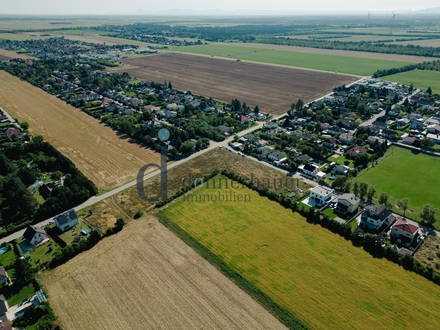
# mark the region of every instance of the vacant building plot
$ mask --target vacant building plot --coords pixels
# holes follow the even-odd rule
[[[387,80],[400,83],[407,85],[413,84],[413,86],[422,90],[427,90],[428,87],[430,87],[434,93],[440,93],[440,71],[422,70],[413,70],[409,71],[387,76],[382,77],[381,79]]]
[[[413,329],[421,326],[425,329],[438,329],[440,325],[440,311],[433,307],[440,298],[440,287],[420,276],[384,259],[374,258],[360,247],[356,247],[343,238],[317,225],[307,223],[303,217],[247,188],[243,188],[238,184],[214,188],[206,183],[203,188],[198,189],[191,194],[181,198],[157,214],[163,222],[171,221],[217,256],[231,268],[260,289],[278,304],[283,307],[312,329]],[[229,196],[234,195],[250,196],[246,199],[227,200],[219,198],[203,199],[202,195]]]
[[[375,187],[376,191],[376,196],[380,196],[382,192],[387,192],[391,203],[396,207],[398,200],[405,198],[409,198],[409,206],[406,214],[411,217],[417,219],[425,204],[429,204],[437,208],[440,208],[440,194],[438,194],[438,187],[440,184],[440,158],[424,154],[418,151],[393,146],[387,151],[385,155],[376,166],[360,173],[355,180],[359,182],[365,182]],[[440,220],[437,220],[435,227],[440,228]]]
[[[122,184],[135,178],[138,171],[145,164],[157,162],[159,154],[140,146],[121,136],[92,117],[34,86],[15,77],[3,71],[0,71],[0,105],[12,115],[20,120],[29,122],[31,131],[42,136],[67,157],[90,179],[95,183],[100,190],[106,190]]]
[[[43,274],[42,281],[49,294],[51,304],[64,329],[221,329],[286,329],[282,324],[211,265],[152,217],[147,219],[141,219],[128,225],[118,234],[103,240],[91,250],[81,254],[65,264]]]
[[[281,114],[290,109],[290,105],[300,99],[309,102],[332,91],[335,87],[356,81],[358,77],[338,74],[268,65],[207,57],[173,53],[168,53],[121,61],[127,66],[120,69],[138,78],[159,82],[166,80],[172,82],[173,87],[227,102],[236,98],[250,106],[258,105],[261,111],[273,114]]]

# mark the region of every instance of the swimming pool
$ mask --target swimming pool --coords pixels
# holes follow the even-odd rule
[[[9,249],[7,246],[3,246],[5,247],[0,248],[0,254],[2,254],[6,253]]]

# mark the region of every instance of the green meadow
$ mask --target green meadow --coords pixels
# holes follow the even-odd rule
[[[219,258],[230,268],[263,292],[274,302],[289,312],[311,329],[413,329],[421,326],[425,329],[440,329],[440,310],[435,307],[440,299],[440,287],[420,276],[384,259],[376,259],[362,249],[354,246],[349,241],[317,225],[310,224],[300,215],[291,211],[245,187],[225,187],[214,189],[205,187],[196,190],[188,196],[179,198],[169,206],[156,214],[159,219],[187,242],[196,242]],[[250,197],[241,201],[217,201],[207,200],[206,195],[230,195],[231,193]],[[220,268],[229,276],[231,272]]]
[[[365,76],[366,75],[371,75],[379,69],[388,69],[407,65],[412,63],[406,62],[359,58],[353,57],[318,54],[255,48],[240,46],[219,45],[211,44],[209,45],[179,47],[172,47],[171,50],[178,52],[193,53],[207,55],[259,62],[297,67],[350,74]]]
[[[412,71],[404,72],[392,75],[382,77],[381,79],[401,83],[407,85],[413,84],[416,89],[426,90],[429,86],[434,93],[440,94],[440,71],[420,70],[414,70]]]
[[[440,209],[440,195],[437,190],[440,184],[440,158],[403,148],[392,146],[387,152],[382,160],[374,167],[364,171],[357,176],[356,181],[361,182],[365,182],[375,187],[376,191],[376,196],[380,196],[381,192],[385,192],[389,195],[390,201],[396,205],[398,200],[405,198],[409,198],[409,207],[407,213],[410,217],[418,218],[418,215],[422,210],[425,204],[429,204]],[[438,219],[435,226],[440,228],[440,222]]]

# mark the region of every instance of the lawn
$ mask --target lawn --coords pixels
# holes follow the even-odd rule
[[[57,244],[52,240],[50,242],[42,245],[34,249],[28,251],[31,257],[29,261],[31,263],[32,267],[35,267],[43,263],[49,262],[53,257],[56,252],[61,250],[60,246]],[[50,250],[49,245],[50,243],[52,247],[52,250]]]
[[[357,75],[371,75],[378,70],[404,66],[412,63],[406,62],[371,59],[321,54],[316,54],[277,50],[273,50],[240,46],[214,45],[202,45],[200,46],[170,47],[172,51],[209,55],[244,60],[283,65],[334,72],[338,72]]]
[[[12,263],[15,258],[15,254],[13,249],[9,249],[6,253],[0,254],[0,264],[4,266],[10,265]]]
[[[430,87],[434,93],[440,93],[440,72],[436,71],[424,70],[414,70],[412,71],[404,72],[396,74],[383,77],[380,79],[401,83],[407,85],[413,84],[415,88],[418,88],[422,90],[427,90],[428,87]]]
[[[407,329],[419,327],[421,323],[425,329],[438,329],[440,325],[440,311],[433,307],[440,300],[440,287],[422,277],[386,260],[373,258],[361,248],[354,247],[350,242],[319,226],[307,223],[303,217],[246,188],[212,189],[205,186],[182,198],[156,214],[163,222],[170,221],[176,224],[250,282],[312,329],[316,328],[341,329]],[[232,194],[249,196],[250,202],[228,201],[191,202],[191,195],[193,200],[199,200],[208,195],[226,196]]]
[[[20,291],[19,292],[14,294],[7,298],[8,306],[11,307],[30,297],[31,297],[35,294],[36,290],[33,283],[31,283],[26,286],[22,287]]]
[[[425,204],[429,204],[440,209],[440,194],[438,194],[438,187],[440,184],[440,158],[398,147],[392,146],[386,153],[384,158],[374,167],[362,172],[357,176],[356,181],[361,182],[365,182],[375,187],[377,197],[384,191],[388,194],[392,203],[396,205],[398,200],[405,198],[409,198],[409,207],[407,213],[409,216],[418,218],[418,215],[422,210]],[[440,220],[437,220],[436,227],[440,229]]]

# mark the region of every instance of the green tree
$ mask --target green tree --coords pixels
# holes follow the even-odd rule
[[[259,114],[260,111],[258,105],[256,105],[254,109],[254,112],[255,114]]]
[[[186,154],[194,152],[194,143],[193,143],[189,141],[184,141],[186,142],[182,143],[180,150],[182,154]]]
[[[370,186],[367,193],[367,200],[371,203],[374,196],[376,192],[376,188],[375,190],[374,186]]]
[[[172,85],[171,82],[168,82],[168,88],[171,89],[172,89]]]
[[[21,128],[24,130],[28,130],[30,126],[28,122],[23,122],[21,123],[20,124]]]
[[[429,225],[433,225],[436,221],[435,215],[438,211],[438,209],[428,204],[425,204],[423,209],[420,215],[420,217],[424,223],[428,224]]]
[[[302,109],[304,105],[304,101],[302,99],[298,99],[298,100],[295,105],[295,109],[297,110],[301,110]]]
[[[356,180],[353,184],[353,193],[356,195],[360,194],[359,193],[359,184]]]
[[[403,215],[405,215],[406,210],[408,209],[408,205],[409,201],[408,198],[403,198],[403,199],[398,201],[398,207],[403,211]]]
[[[434,147],[435,143],[430,139],[426,137],[424,137],[420,142],[420,146],[423,148],[430,149]]]
[[[426,91],[427,94],[431,95],[432,94],[432,90],[430,86],[429,86],[427,90]]]
[[[388,206],[389,197],[387,193],[386,192],[382,192],[378,200],[379,204],[380,204],[386,207]]]
[[[368,185],[367,183],[363,182],[362,181],[359,185],[359,196],[363,201],[365,197],[367,195]]]
[[[33,271],[31,266],[26,259],[16,258],[14,261],[15,277],[16,281],[21,284],[23,284],[27,283],[33,279]]]
[[[51,174],[51,179],[54,181],[59,181],[63,175],[64,174],[60,171],[56,171]]]

